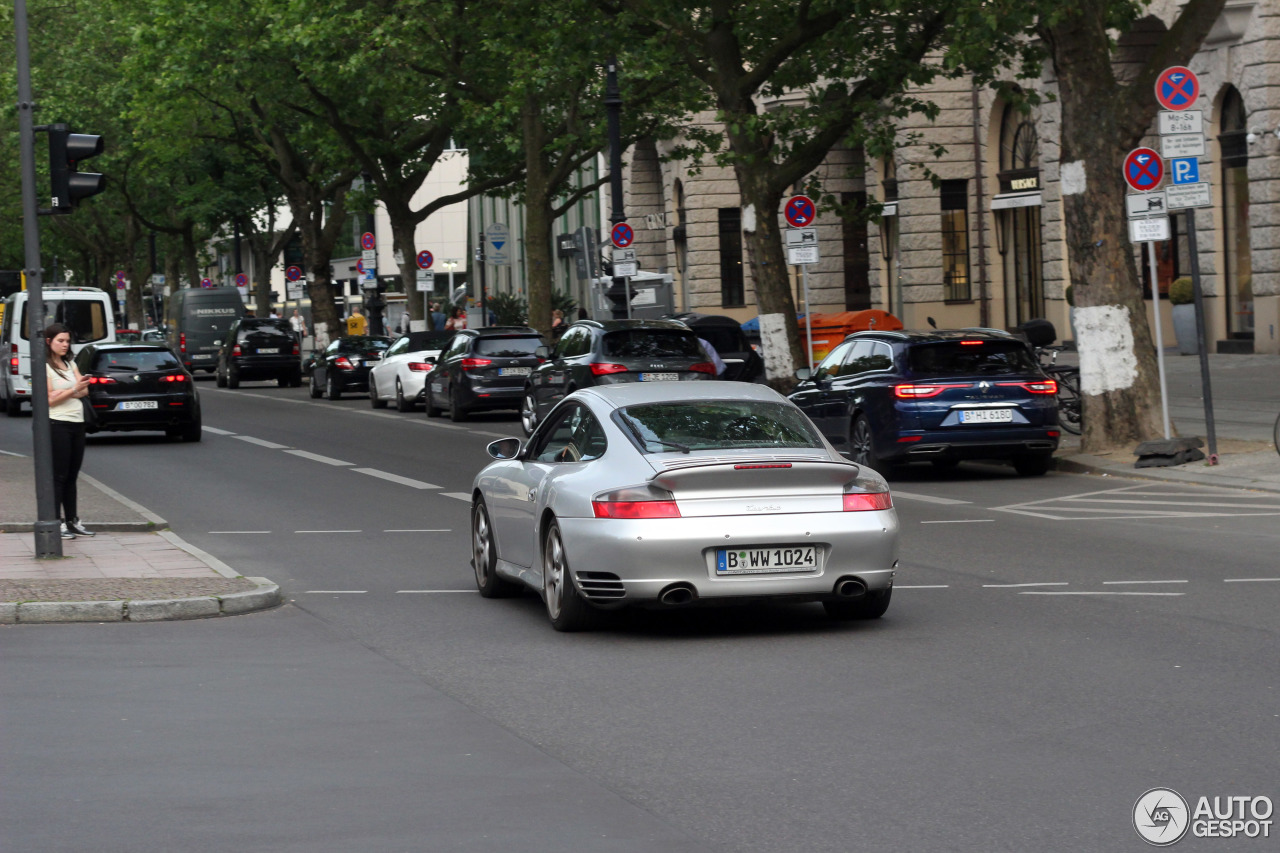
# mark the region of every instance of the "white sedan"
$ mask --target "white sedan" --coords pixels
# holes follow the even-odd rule
[[[369,396],[372,407],[377,409],[384,408],[393,400],[399,412],[408,412],[421,402],[425,379],[434,368],[440,354],[454,333],[450,331],[409,332],[398,338],[386,352],[382,360],[369,374]]]
[[[478,591],[485,597],[502,597],[527,586],[542,595],[553,626],[560,631],[586,628],[602,610],[631,606],[672,607],[762,598],[821,602],[834,619],[876,619],[887,610],[897,567],[898,523],[887,484],[880,474],[842,459],[796,406],[768,387],[734,382],[699,382],[695,392],[683,383],[662,382],[592,387],[575,391],[549,412],[526,443],[512,437],[489,444],[490,463],[477,475],[472,490],[472,560]]]

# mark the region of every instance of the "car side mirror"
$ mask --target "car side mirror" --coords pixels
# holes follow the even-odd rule
[[[522,448],[522,440],[513,437],[497,440],[491,443],[486,447],[487,451],[492,458],[499,460],[515,459],[518,456]]]
[[[806,367],[796,369],[795,374],[796,378],[801,381],[808,381],[812,375],[812,371]]]
[[[549,348],[545,346],[539,346],[534,350],[534,355],[539,358],[545,360],[550,358],[551,353]]]

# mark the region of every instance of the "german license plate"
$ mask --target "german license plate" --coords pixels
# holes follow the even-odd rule
[[[526,376],[531,374],[531,367],[507,367],[505,368],[499,368],[499,376]]]
[[[776,547],[728,549],[716,549],[716,575],[724,575],[809,571],[817,570],[816,546],[780,546]]]
[[[193,360],[204,360],[213,359],[215,356],[215,354],[194,354],[192,357]]]
[[[278,354],[281,350],[278,348],[258,348],[257,351],[258,354]]]
[[[639,381],[677,381],[680,375],[676,373],[639,373]]]
[[[1002,409],[987,409],[961,410],[961,423],[1003,423],[1012,422],[1013,418],[1012,409],[1006,408]]]
[[[117,410],[139,410],[158,409],[158,401],[122,401],[117,404]]]

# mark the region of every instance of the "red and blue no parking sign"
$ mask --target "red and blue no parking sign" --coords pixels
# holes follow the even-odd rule
[[[1158,77],[1155,84],[1155,92],[1157,100],[1161,106],[1168,110],[1180,111],[1192,108],[1198,98],[1200,89],[1197,76],[1184,66],[1174,66],[1164,70]]]
[[[812,223],[816,215],[816,207],[813,201],[806,196],[798,195],[790,198],[784,208],[784,215],[789,225],[798,228],[804,227]]]
[[[625,222],[614,225],[611,231],[611,240],[614,246],[618,248],[626,248],[630,246],[634,240],[634,230]]]
[[[375,238],[373,234],[369,232],[364,232],[361,237],[361,245],[364,250],[374,250],[376,243]]]
[[[432,253],[424,249],[423,251],[419,252],[416,259],[418,268],[424,270],[430,269],[433,264],[434,259]]]
[[[247,287],[249,282],[247,275],[243,273],[238,273],[235,277],[235,283],[237,287]]]
[[[1164,168],[1160,155],[1151,148],[1137,148],[1130,152],[1124,161],[1123,172],[1124,178],[1130,187],[1139,191],[1146,191],[1156,189],[1162,181]]]
[[[302,276],[302,269],[298,266],[294,265],[288,267],[285,272],[286,279],[291,282],[300,280]]]

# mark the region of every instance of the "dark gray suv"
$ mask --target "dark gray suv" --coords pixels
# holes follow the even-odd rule
[[[521,410],[522,426],[527,436],[545,414],[564,397],[581,387],[634,382],[706,380],[715,378],[715,367],[703,350],[696,334],[681,322],[662,320],[620,320],[604,321],[582,320],[570,325],[552,349],[539,352],[546,360],[533,370],[526,385]]]

